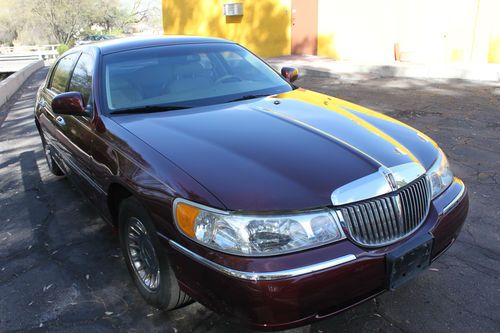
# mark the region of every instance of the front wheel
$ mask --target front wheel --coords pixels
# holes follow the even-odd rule
[[[305,326],[296,328],[285,330],[275,331],[275,333],[311,333],[312,327],[311,329],[311,325],[307,325]]]
[[[153,306],[165,310],[169,310],[177,308],[191,302],[191,298],[179,289],[177,280],[171,267],[168,258],[157,237],[155,228],[150,219],[147,213],[140,203],[134,197],[129,197],[122,202],[119,213],[119,231],[121,247],[128,269],[137,288],[144,299]]]
[[[46,159],[47,165],[52,174],[53,174],[57,176],[61,176],[65,174],[63,172],[57,164],[54,159],[52,150],[48,144],[46,143],[45,139],[41,133],[41,138],[45,157]]]

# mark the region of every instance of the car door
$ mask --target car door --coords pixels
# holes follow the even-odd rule
[[[76,91],[82,94],[84,104],[86,107],[87,116],[55,115],[55,120],[54,125],[59,133],[58,139],[63,160],[68,175],[87,195],[92,200],[96,194],[96,190],[101,190],[93,180],[91,168],[92,162],[92,154],[91,156],[93,132],[92,119],[94,112],[94,107],[92,89],[92,82],[95,63],[94,57],[91,53],[82,52],[78,57],[70,73],[68,82],[64,91]],[[58,91],[54,91],[53,87],[49,90],[52,98],[56,96]]]
[[[55,114],[52,110],[51,105],[53,98],[57,95],[66,91],[70,80],[71,73],[78,58],[81,54],[77,52],[66,55],[57,61],[51,72],[47,83],[45,87],[42,91],[37,106],[40,112],[40,116],[39,120],[42,128],[44,137],[52,152],[55,156],[57,163],[66,171],[66,166],[63,162],[67,154],[65,142],[66,138],[64,132],[65,128],[58,123],[63,120],[62,116]]]
[[[77,116],[63,115],[65,131],[64,132],[69,142],[68,150],[69,154],[68,159],[70,166],[79,177],[79,181],[83,183],[82,189],[88,192],[88,195],[92,201],[96,195],[96,191],[102,191],[93,178],[92,165],[93,161],[92,154],[92,150],[94,134],[94,128],[92,122],[94,114],[94,101],[92,89],[93,74],[95,65],[95,58],[93,54],[83,52],[78,59],[71,76],[67,90],[73,92],[81,92],[84,104],[86,107],[87,117]]]

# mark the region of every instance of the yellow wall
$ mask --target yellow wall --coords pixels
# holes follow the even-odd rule
[[[488,40],[488,62],[493,63],[500,64],[500,4],[500,0],[488,0],[491,2],[489,7],[488,12],[491,18],[490,21],[492,22],[491,26],[489,30],[490,34],[486,37]]]
[[[488,62],[491,63],[495,63],[499,64],[500,62],[500,32],[495,35],[493,35],[490,39],[490,41],[488,53]]]
[[[291,47],[290,24],[290,12],[291,0],[239,0],[235,1],[219,0],[163,0],[163,24],[165,34],[181,34],[219,37],[238,42],[260,56],[267,57],[290,54]],[[244,9],[244,15],[239,17],[227,17],[223,15],[223,4],[228,2],[242,2]]]

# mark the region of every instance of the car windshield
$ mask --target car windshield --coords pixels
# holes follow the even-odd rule
[[[110,113],[161,111],[163,106],[167,110],[195,107],[249,99],[276,94],[292,90],[293,86],[286,81],[266,64],[247,50],[235,44],[225,43],[206,43],[152,47],[108,54],[103,57],[103,76],[106,82],[103,86],[107,108]]]

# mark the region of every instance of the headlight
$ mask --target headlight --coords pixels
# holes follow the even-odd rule
[[[181,199],[177,199],[174,204],[174,212],[175,222],[178,228],[184,235],[201,244],[220,251],[238,255],[253,256],[264,256],[275,255],[305,249],[340,240],[345,237],[342,230],[327,210],[321,210],[302,213],[275,215],[253,215],[230,213],[217,210]]]
[[[437,159],[433,165],[427,172],[427,176],[430,181],[432,198],[434,198],[443,192],[453,181],[453,174],[450,169],[447,159],[444,153],[439,148],[439,153]]]

